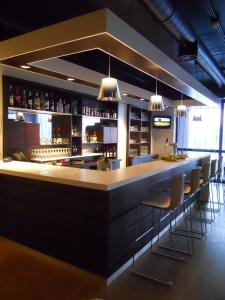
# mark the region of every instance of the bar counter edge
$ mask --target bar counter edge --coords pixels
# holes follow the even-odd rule
[[[136,212],[137,204],[147,199],[151,194],[168,187],[173,176],[184,173],[188,176],[192,168],[202,164],[211,158],[207,155],[202,155],[184,162],[165,164],[161,170],[150,172],[145,171],[150,167],[151,163],[145,164],[142,169],[144,171],[141,177],[140,168],[128,167],[139,171],[137,177],[131,176],[127,182],[122,175],[121,184],[111,185],[109,190],[96,189],[55,182],[33,178],[29,178],[12,169],[4,172],[1,163],[0,170],[1,187],[0,194],[0,233],[4,236],[32,248],[98,274],[107,279],[118,269],[154,237],[152,231],[138,243],[134,243]],[[158,211],[151,209],[145,209],[140,212],[139,227],[141,232],[152,226],[153,219],[157,219]],[[166,218],[161,229],[167,225]],[[113,174],[117,170],[103,173]]]

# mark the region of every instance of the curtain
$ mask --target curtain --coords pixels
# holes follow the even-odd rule
[[[213,107],[203,106],[195,106],[187,108],[187,118],[178,118],[178,133],[177,140],[179,149],[180,148],[205,149],[209,149],[218,150],[219,146],[219,141],[220,119],[220,106]]]

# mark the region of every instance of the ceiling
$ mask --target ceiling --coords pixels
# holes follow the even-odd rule
[[[199,64],[194,61],[184,62],[177,59],[179,45],[178,41],[162,24],[153,13],[149,10],[144,1],[140,0],[122,0],[118,1],[108,0],[63,1],[63,5],[59,2],[47,1],[27,1],[23,0],[17,1],[8,0],[1,4],[0,17],[0,41],[40,28],[92,11],[102,8],[108,8],[133,27],[179,64],[219,97],[225,97],[225,86],[219,86],[213,79]],[[221,0],[176,0],[171,1],[175,9],[191,25],[198,36],[206,46],[225,78],[225,41],[221,33],[225,27],[225,15],[220,14],[225,8],[225,1]],[[115,59],[112,59],[112,75],[122,80],[140,87],[154,91],[154,79],[138,71]],[[63,58],[69,61],[95,70],[106,74],[108,62],[106,54],[99,51],[91,51]],[[179,93],[169,87],[165,89],[164,85],[159,85],[159,89],[163,95],[169,93],[170,98],[175,99],[179,99]],[[215,13],[221,25],[219,30],[210,24],[210,17]],[[213,13],[208,7],[213,8]]]

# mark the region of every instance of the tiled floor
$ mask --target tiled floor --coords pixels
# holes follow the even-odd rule
[[[221,212],[216,214],[216,221],[211,225],[207,225],[208,231],[206,238],[202,240],[194,240],[194,253],[188,263],[176,262],[176,282],[175,286],[169,287],[144,278],[139,277],[131,273],[131,268],[128,269],[109,286],[107,300],[194,300],[225,300],[225,207],[222,206]],[[139,265],[146,270],[153,271],[166,270],[164,277],[171,274],[171,260],[148,252],[141,257],[137,265]],[[180,243],[181,239],[176,238],[177,243]]]

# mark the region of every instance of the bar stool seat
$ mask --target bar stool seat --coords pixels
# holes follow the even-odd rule
[[[146,201],[142,202],[142,205],[151,206],[156,207],[154,208],[169,209],[171,205],[171,197],[170,192],[166,191],[154,196],[152,200],[151,198],[151,201]]]
[[[202,179],[201,177],[199,182],[200,186],[204,183],[203,177]]]
[[[191,190],[191,186],[187,184],[185,184],[184,187],[184,194],[186,195],[190,194]]]

